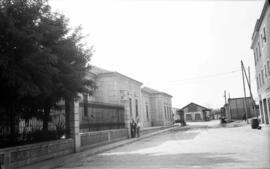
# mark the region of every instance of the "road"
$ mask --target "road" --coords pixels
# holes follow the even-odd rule
[[[252,130],[250,126],[234,127],[218,127],[212,124],[214,123],[202,123],[199,125],[194,124],[190,124],[191,129],[185,131],[177,129],[158,135],[149,138],[143,139],[137,142],[130,144],[93,156],[87,157],[72,163],[67,163],[63,166],[57,169],[61,169],[73,168],[80,169],[122,169],[126,168],[131,169],[182,169],[180,168],[187,169],[265,169],[270,168],[270,164],[269,127],[263,126],[263,130]]]

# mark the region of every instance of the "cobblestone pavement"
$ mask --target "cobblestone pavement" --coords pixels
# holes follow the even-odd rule
[[[66,169],[70,168],[83,169],[122,169],[126,168],[131,169],[153,169],[157,168],[164,169],[201,169],[265,169],[270,168],[270,149],[269,142],[270,130],[269,126],[263,126],[262,130],[252,130],[250,126],[245,126],[230,128],[216,128],[206,127],[198,128],[193,124],[194,128],[186,131],[180,131],[176,129],[171,131],[135,142],[94,156],[90,156],[72,163],[67,163],[62,166],[59,166],[58,169]]]

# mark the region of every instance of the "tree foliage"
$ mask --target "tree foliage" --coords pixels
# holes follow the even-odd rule
[[[47,0],[0,0],[0,91],[1,95],[0,100],[0,105],[6,109],[10,114],[17,115],[20,113],[25,116],[48,114],[51,107],[55,105],[60,100],[66,98],[76,98],[78,92],[90,92],[86,86],[92,83],[84,79],[86,69],[92,55],[91,50],[86,47],[81,43],[82,37],[80,28],[73,30],[69,29],[67,18],[63,15],[58,13],[52,12]]]

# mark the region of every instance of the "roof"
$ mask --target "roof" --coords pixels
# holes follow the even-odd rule
[[[95,66],[91,66],[90,72],[93,73],[97,75],[102,73],[106,73],[113,72],[105,69],[103,69],[102,68]]]
[[[156,90],[148,87],[143,87],[141,90],[148,93],[153,94],[161,94],[166,95],[170,97],[171,97],[173,96],[167,93]]]
[[[180,109],[182,110],[189,106],[189,105],[193,104],[206,110],[212,110],[210,109],[195,103],[192,102],[182,108]]]
[[[265,1],[262,12],[259,18],[260,19],[257,19],[254,29],[252,36],[252,41],[251,48],[253,48],[254,40],[261,26],[262,22],[264,18],[268,8],[269,8],[269,0],[265,0]]]
[[[228,100],[233,100],[244,99],[245,97],[240,97],[236,98],[228,98]],[[247,99],[251,99],[251,97],[247,97],[245,98]]]
[[[127,79],[129,79],[138,83],[141,85],[143,84],[142,82],[138,81],[127,76],[122,74],[115,71],[111,71],[95,66],[91,66],[90,72],[96,75],[109,74],[111,74],[118,75]]]

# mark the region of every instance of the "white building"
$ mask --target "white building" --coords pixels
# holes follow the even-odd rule
[[[152,89],[147,87],[143,87],[142,90],[142,94],[144,102],[144,107],[149,107],[151,119],[151,122],[152,126],[164,126],[173,124],[172,104],[171,101],[172,96],[166,93]]]
[[[262,123],[264,123],[269,124],[270,114],[269,112],[270,108],[270,42],[269,44],[270,36],[270,11],[269,2],[270,1],[266,0],[261,14],[259,19],[257,20],[254,31],[252,36],[252,40],[251,49],[253,50],[256,70],[256,72],[257,90],[259,99],[260,115]]]
[[[145,87],[141,89],[142,83],[136,80],[117,72],[114,72],[99,68],[93,65],[87,76],[95,82],[96,87],[94,91],[92,96],[86,99],[91,102],[110,104],[117,105],[123,105],[125,110],[125,123],[128,128],[130,123],[132,119],[136,120],[140,120],[142,127],[159,126],[171,125],[173,121],[171,107],[171,100],[172,96],[166,93]]]

